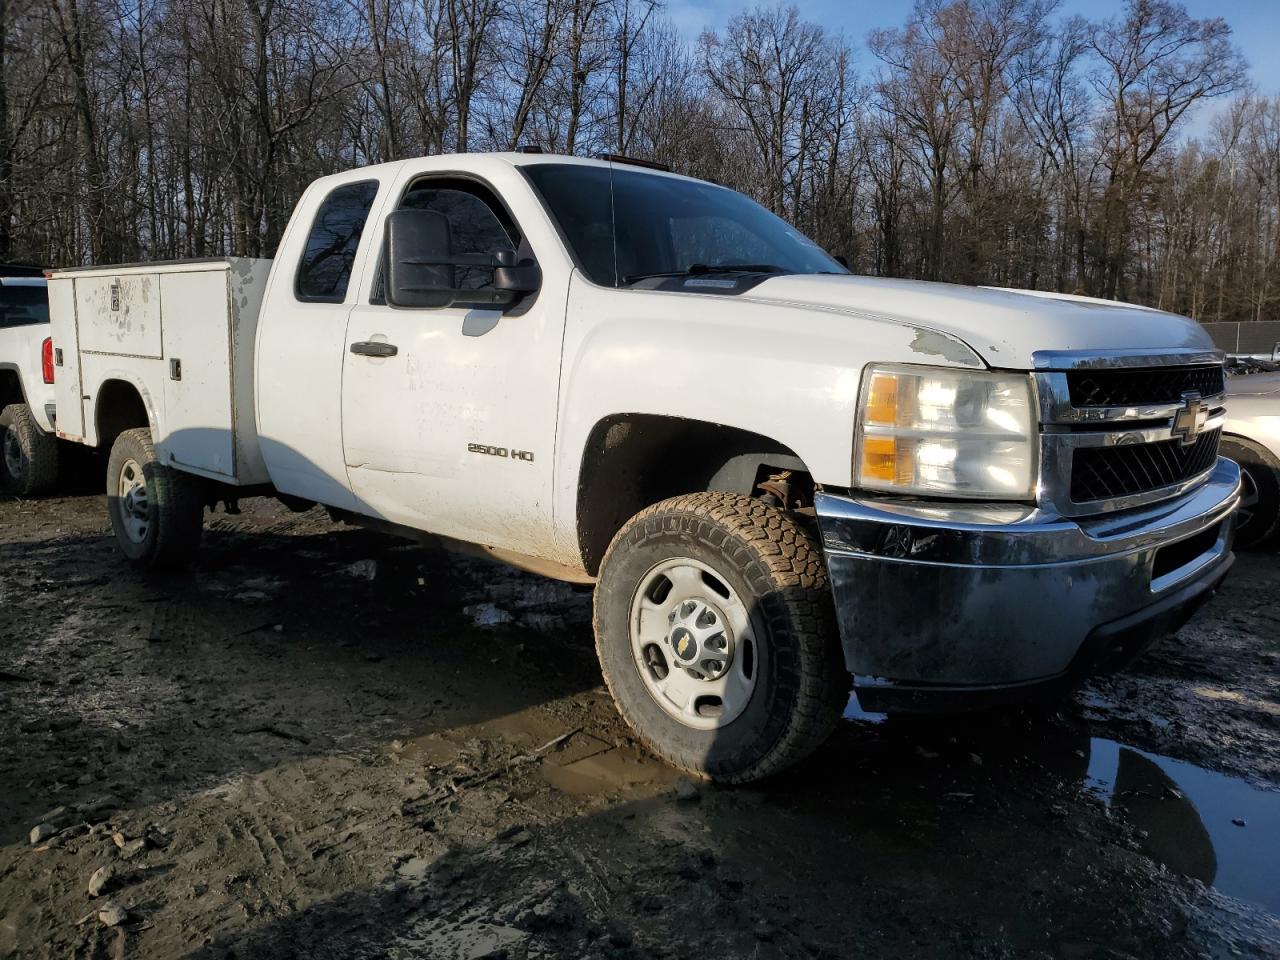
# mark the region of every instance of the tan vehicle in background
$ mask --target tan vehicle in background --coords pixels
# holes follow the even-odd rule
[[[1229,378],[1227,413],[1220,453],[1236,461],[1242,472],[1242,498],[1237,520],[1236,545],[1241,548],[1259,547],[1273,542],[1280,529],[1280,373],[1263,373]]]

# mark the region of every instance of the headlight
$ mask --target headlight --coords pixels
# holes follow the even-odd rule
[[[860,488],[916,495],[1026,500],[1034,497],[1036,480],[1036,422],[1030,378],[1026,375],[933,367],[874,365],[866,369],[862,387],[855,448],[854,483]]]

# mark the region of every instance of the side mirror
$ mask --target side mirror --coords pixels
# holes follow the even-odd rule
[[[540,288],[541,272],[535,261],[528,258],[520,259],[514,250],[506,249],[490,254],[476,254],[453,252],[450,224],[444,215],[430,210],[406,208],[387,215],[385,235],[385,295],[387,303],[394,307],[411,308],[438,308],[456,303],[504,308]],[[459,270],[493,272],[492,287],[473,289],[459,286]]]
[[[425,308],[441,307],[452,303],[458,291],[455,287],[454,270],[451,264],[452,248],[451,228],[448,219],[438,212],[421,209],[400,209],[387,215],[385,232],[385,294],[387,302],[394,307]]]
[[[536,262],[530,258],[519,259],[515,251],[509,250],[501,250],[494,255],[494,285],[497,290],[513,294],[513,300],[526,294],[535,292],[541,286],[541,272]]]

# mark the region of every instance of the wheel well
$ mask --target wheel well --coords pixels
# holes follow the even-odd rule
[[[0,409],[11,404],[24,403],[25,399],[17,372],[10,369],[0,370]]]
[[[715,490],[762,495],[790,508],[812,504],[813,483],[807,467],[793,451],[767,437],[739,429],[693,420],[653,415],[628,414],[610,417],[597,423],[588,438],[579,479],[577,509],[579,546],[586,571],[596,574],[610,541],[626,521],[647,506],[681,494]],[[767,483],[772,476],[787,473],[781,483]]]
[[[1275,469],[1280,469],[1280,456],[1266,444],[1247,436],[1228,433],[1223,433],[1221,437],[1221,443],[1225,445],[1230,443],[1242,447],[1258,456],[1262,462],[1271,466]],[[1220,448],[1220,454],[1234,460],[1229,454],[1223,453]]]
[[[107,380],[99,388],[95,412],[99,448],[109,451],[120,433],[128,429],[140,427],[150,427],[149,414],[140,394],[135,386],[123,380]]]

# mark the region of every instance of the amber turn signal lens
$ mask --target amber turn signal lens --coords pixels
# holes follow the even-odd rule
[[[894,425],[897,421],[899,388],[898,378],[890,373],[874,372],[867,395],[866,414],[866,422],[874,424]]]
[[[899,444],[894,438],[874,437],[864,437],[862,445],[862,476],[896,485],[909,484],[913,471],[912,447],[908,444]]]

